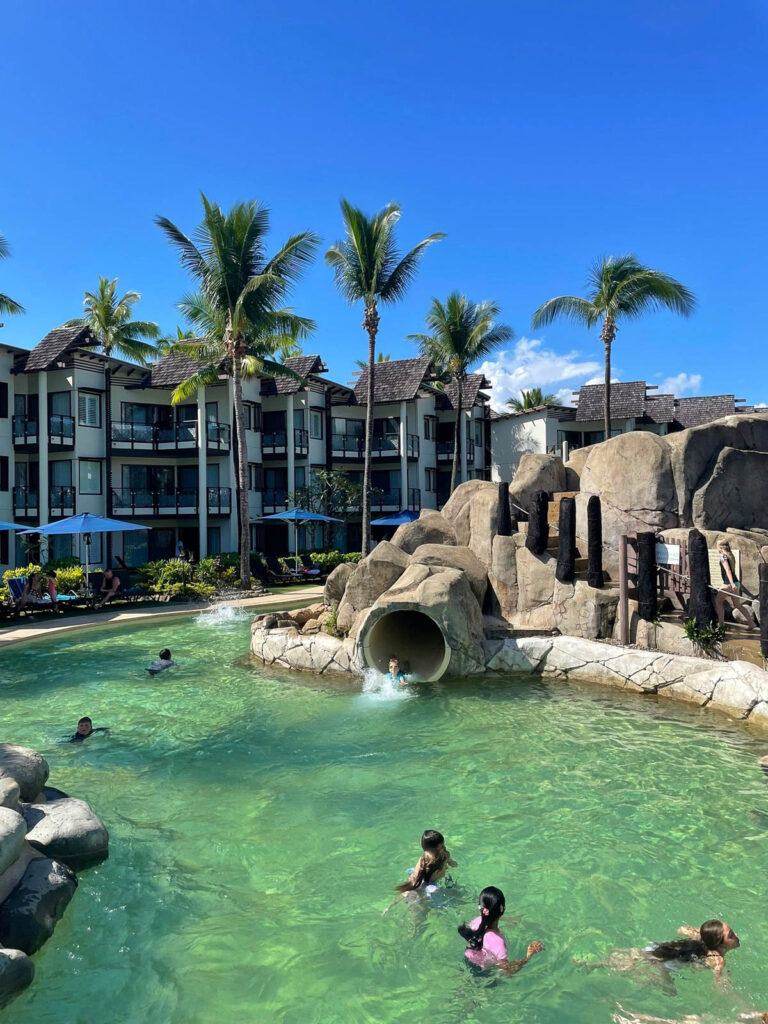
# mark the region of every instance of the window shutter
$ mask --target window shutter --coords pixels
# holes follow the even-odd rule
[[[87,424],[87,407],[86,396],[81,393],[78,396],[78,419],[80,424]]]

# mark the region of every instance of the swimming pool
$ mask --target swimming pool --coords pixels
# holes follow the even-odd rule
[[[92,630],[0,652],[1,738],[34,747],[50,760],[52,783],[90,801],[111,830],[111,859],[80,876],[80,888],[52,939],[36,957],[36,983],[4,1013],[14,1024],[280,1022],[288,1024],[411,1024],[418,1021],[548,1024],[608,1022],[617,1005],[666,1017],[705,1011],[730,1019],[737,998],[752,1007],[768,1008],[764,890],[768,788],[753,763],[766,747],[738,726],[710,717],[707,729],[697,722],[703,713],[596,689],[512,679],[425,686],[412,694],[361,694],[355,683],[277,674],[247,658],[250,615],[214,616],[118,630]],[[710,972],[680,971],[675,998],[605,971],[579,971],[570,958],[670,937],[679,923],[696,923],[721,915],[740,933],[742,948],[729,955],[733,994],[717,993]],[[521,955],[528,940],[540,937],[548,948],[515,977],[489,987],[464,972],[457,924],[475,914],[477,892],[490,883],[506,892],[510,956]],[[418,854],[418,837],[425,826],[441,828],[458,867],[445,906],[421,916],[400,904],[381,916]],[[60,742],[84,713],[113,732],[74,746]],[[142,670],[167,644],[182,667],[152,680]]]

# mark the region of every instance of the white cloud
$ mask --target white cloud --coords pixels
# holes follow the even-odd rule
[[[491,403],[494,408],[502,410],[508,398],[518,397],[520,390],[539,386],[545,391],[556,393],[558,402],[565,404],[572,404],[574,385],[582,383],[584,378],[595,374],[601,367],[601,363],[591,360],[581,360],[578,350],[563,354],[542,348],[542,341],[523,337],[515,345],[513,351],[501,351],[496,358],[485,362],[477,369],[492,382]],[[568,382],[569,386],[562,386]]]
[[[683,396],[687,392],[691,395],[697,395],[701,393],[702,378],[702,374],[689,374],[682,372],[674,376],[668,377],[659,384],[659,393],[673,394],[677,396]]]
[[[586,385],[604,385],[604,374],[602,375],[593,377],[583,383]],[[611,377],[611,383],[619,383],[621,378],[615,377]]]

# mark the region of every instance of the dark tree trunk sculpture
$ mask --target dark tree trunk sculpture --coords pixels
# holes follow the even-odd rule
[[[761,653],[764,658],[768,658],[768,563],[760,563],[758,567],[759,581],[759,610],[760,632]]]
[[[637,576],[638,598],[638,613],[641,619],[651,622],[657,618],[657,575],[655,555],[656,538],[654,532],[641,532],[637,536],[638,561]]]
[[[587,512],[588,559],[588,586],[596,588],[602,588],[604,584],[602,561],[602,520],[600,499],[597,495],[593,495],[588,499]]]
[[[538,491],[532,497],[529,508],[528,527],[526,546],[534,555],[542,555],[547,549],[549,533],[548,518],[548,494],[544,491]]]
[[[688,614],[688,620],[695,619],[698,628],[703,629],[712,624],[716,619],[712,595],[707,544],[705,537],[698,530],[694,529],[689,532],[688,545],[690,588],[691,592],[689,601]]]
[[[559,520],[558,549],[556,572],[556,578],[561,582],[568,583],[573,582],[575,575],[576,537],[576,507],[574,498],[564,498],[560,499]]]
[[[499,515],[497,536],[510,536],[512,533],[512,529],[510,509],[510,503],[509,486],[505,481],[498,484]]]

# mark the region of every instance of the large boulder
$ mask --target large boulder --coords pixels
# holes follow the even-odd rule
[[[509,536],[496,536],[493,541],[491,566],[488,577],[490,589],[495,597],[493,613],[510,622],[517,611],[518,595],[518,588],[516,554],[524,539],[519,533]]]
[[[37,951],[53,933],[56,924],[61,917],[77,887],[77,879],[74,873],[63,864],[47,858],[34,858],[29,864],[20,882],[0,907],[0,945],[13,949],[19,949],[28,955]]]
[[[39,794],[46,782],[49,774],[49,767],[45,759],[38,753],[32,749],[8,743],[0,743],[0,779],[9,778],[18,784],[20,791],[20,799],[26,802],[33,801]]]
[[[589,586],[586,581],[578,580],[561,596],[560,591],[564,584],[556,583],[554,601],[554,624],[563,634],[590,639],[607,638],[612,636],[616,619],[619,595],[616,589],[597,589]]]
[[[676,502],[680,517],[679,526],[699,525],[693,517],[693,499],[696,492],[704,485],[714,469],[718,455],[725,448],[733,448],[742,451],[768,452],[768,414],[751,414],[747,415],[734,415],[677,433],[670,434],[664,439],[668,449],[676,493]],[[750,524],[756,526],[768,526],[764,516],[763,521]]]
[[[435,544],[428,544],[420,546],[411,557],[411,564],[420,564],[431,566],[454,568],[464,572],[479,604],[482,607],[487,585],[487,575],[486,568],[469,547]]]
[[[108,831],[100,819],[85,801],[70,797],[40,804],[29,804],[24,807],[24,816],[29,830],[26,837],[30,845],[45,855],[58,861],[75,870],[100,862],[108,856]]]
[[[587,446],[582,448],[571,451],[568,459],[564,464],[566,475],[566,485],[565,489],[569,491],[578,491],[580,488],[580,481],[584,466],[589,455],[593,449],[593,446]]]
[[[0,1010],[30,985],[34,977],[34,965],[27,955],[20,950],[0,948]]]
[[[523,510],[527,511],[531,500],[536,492],[544,491],[550,494],[567,490],[567,476],[564,465],[560,456],[528,453],[522,456],[513,480],[509,488],[512,501]],[[513,514],[517,510],[513,508]]]
[[[13,779],[7,776],[0,776],[0,807],[8,807],[14,809],[18,807],[20,796],[20,789],[18,783]]]
[[[10,808],[0,807],[0,876],[17,860],[24,846],[26,831],[25,821],[21,814]]]
[[[339,603],[337,617],[337,627],[342,633],[351,630],[358,614],[372,605],[402,574],[408,566],[410,559],[408,554],[393,542],[381,541],[365,559],[358,563],[347,582],[343,597]],[[412,526],[417,523],[406,524]]]
[[[456,532],[450,522],[441,513],[430,510],[423,510],[418,520],[400,526],[396,531],[388,548],[393,546],[408,554],[412,554],[417,548],[424,544],[457,544]],[[374,550],[374,554],[382,545],[383,541]]]
[[[557,559],[548,552],[538,555],[533,554],[526,546],[522,545],[516,549],[516,563],[518,594],[517,613],[514,625],[529,628],[555,629],[553,602],[556,581],[555,574]]]
[[[324,589],[324,603],[333,608],[337,607],[343,597],[348,582],[356,567],[355,563],[341,563],[330,573],[326,581]]]
[[[729,527],[748,530],[754,527],[768,527],[768,452],[743,451],[727,447],[719,451],[711,476],[693,495],[691,509],[693,523],[698,529],[721,530]]]
[[[488,569],[491,563],[493,539],[498,532],[500,515],[499,500],[499,485],[488,481],[472,480],[464,483],[457,487],[443,508],[442,515],[451,523],[456,534],[456,544],[470,547]]]

